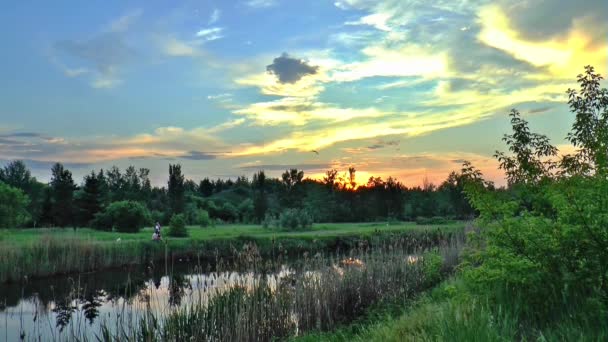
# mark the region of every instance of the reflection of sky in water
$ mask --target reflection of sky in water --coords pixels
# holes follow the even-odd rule
[[[96,308],[98,314],[91,323],[87,318],[86,306],[79,300],[47,300],[45,305],[35,293],[26,298],[21,298],[16,305],[8,306],[0,312],[0,340],[18,341],[21,330],[26,333],[25,340],[68,340],[73,333],[77,335],[85,334],[93,339],[100,334],[100,323],[105,322],[111,330],[116,329],[117,321],[136,323],[148,309],[156,315],[167,315],[177,309],[186,308],[190,305],[204,304],[216,294],[235,286],[250,288],[261,279],[261,275],[252,273],[225,272],[217,273],[213,272],[205,274],[193,274],[166,276],[156,280],[150,279],[131,296],[112,296],[98,288],[95,299],[99,302]],[[67,315],[69,321],[62,331],[56,326],[58,317],[65,307],[75,307],[72,313]],[[283,267],[280,272],[268,275],[269,284],[273,290],[279,279],[291,273],[289,269]],[[45,286],[43,281],[39,286]]]

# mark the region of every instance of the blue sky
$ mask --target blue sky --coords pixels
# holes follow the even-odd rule
[[[600,73],[606,74],[608,51],[608,25],[600,14],[608,13],[608,2],[591,0],[579,4],[563,0],[487,1],[357,0],[315,1],[258,0],[200,1],[115,1],[95,2],[69,1],[45,2],[23,1],[3,6],[0,16],[2,47],[0,110],[0,160],[25,159],[39,179],[48,180],[51,162],[66,162],[78,179],[91,169],[133,165],[150,168],[156,184],[165,183],[169,163],[181,162],[188,178],[233,177],[264,169],[273,175],[288,167],[299,167],[315,178],[331,167],[344,171],[351,165],[357,168],[360,183],[371,175],[394,176],[412,186],[426,177],[438,183],[465,158],[480,167],[492,180],[501,181],[491,154],[502,148],[500,137],[508,131],[507,111],[516,106],[536,130],[549,135],[565,151],[570,150],[564,139],[573,118],[567,109],[565,93],[586,64],[593,64]]]

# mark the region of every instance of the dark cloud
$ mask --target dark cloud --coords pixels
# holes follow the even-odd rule
[[[386,141],[382,140],[379,140],[378,142],[372,145],[368,146],[367,145],[367,149],[372,150],[380,149],[382,148],[394,146],[398,146],[400,143],[400,141],[398,140],[390,140]]]
[[[280,83],[295,83],[305,76],[316,74],[319,67],[310,65],[307,61],[301,59],[290,57],[287,53],[283,53],[280,57],[275,58],[271,64],[266,67],[267,72],[276,75]]]
[[[252,165],[242,166],[238,167],[239,169],[253,172],[260,170],[279,171],[283,171],[289,169],[310,170],[329,169],[333,165],[326,163],[319,163],[317,164],[270,164]]]
[[[534,40],[546,40],[557,36],[566,34],[573,26],[575,19],[582,20],[586,27],[592,28],[588,33],[594,33],[596,41],[605,42],[606,37],[605,35],[608,28],[605,18],[608,11],[608,1],[604,0],[588,0],[582,1],[558,0],[507,1],[503,1],[507,16],[511,19],[515,29],[526,38]]]
[[[125,64],[135,56],[135,52],[124,42],[123,34],[115,32],[106,32],[85,41],[77,41],[69,40],[57,42],[55,46],[56,49],[81,60],[89,63],[97,69],[99,73],[107,76],[115,73],[117,67]]]
[[[0,137],[8,137],[6,138],[15,137],[19,138],[36,137],[43,137],[41,134],[32,132],[14,132],[16,133],[11,133],[0,135]]]
[[[211,160],[216,158],[216,155],[212,153],[203,152],[197,151],[191,151],[186,154],[178,157],[180,158],[192,160]]]
[[[552,107],[546,106],[547,107],[542,107],[531,109],[527,112],[530,114],[538,114],[546,112],[552,109]]]
[[[50,171],[54,164],[58,162],[62,163],[66,168],[71,169],[77,169],[88,168],[92,166],[92,163],[76,162],[47,161],[42,160],[28,159],[18,159],[23,161],[26,165],[29,168],[36,171],[42,170],[46,170]],[[3,166],[13,161],[14,160],[0,159],[0,166]]]

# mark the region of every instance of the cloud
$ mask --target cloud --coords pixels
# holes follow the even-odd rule
[[[405,44],[398,48],[380,45],[369,46],[362,51],[365,56],[366,60],[346,64],[337,68],[331,75],[331,79],[340,82],[350,82],[372,77],[403,77],[420,76],[431,77],[440,76],[447,71],[448,60],[447,55],[443,52],[436,52],[422,46],[414,44]]]
[[[130,26],[143,14],[143,10],[137,9],[127,13],[120,17],[112,21],[108,26],[108,30],[112,32],[122,32],[127,31]]]
[[[210,16],[208,21],[208,25],[211,25],[217,22],[220,18],[221,12],[219,9],[215,8],[212,12]]]
[[[547,68],[551,74],[542,77],[546,79],[558,77],[565,79],[573,79],[583,66],[588,64],[595,65],[600,73],[605,73],[608,54],[604,41],[597,43],[593,33],[588,28],[588,23],[582,18],[572,18],[572,23],[559,33],[551,35],[545,35],[533,40],[517,30],[503,8],[497,5],[490,5],[480,10],[478,19],[482,29],[477,38],[483,43],[506,53],[517,59],[528,63],[538,68]],[[608,32],[601,25],[599,31]]]
[[[164,38],[160,40],[161,47],[164,53],[169,56],[176,57],[190,57],[202,55],[202,52],[198,48],[194,42],[188,42],[176,39],[175,37],[170,36]]]
[[[553,108],[549,106],[544,106],[546,107],[540,107],[528,110],[528,113],[531,114],[538,114],[547,112]]]
[[[316,163],[284,164],[268,164],[250,163],[237,166],[235,166],[239,169],[244,170],[250,172],[254,172],[259,170],[274,171],[282,171],[292,169],[305,170],[324,170],[328,169],[332,167],[332,163]]]
[[[234,111],[233,113],[239,115],[243,115],[260,125],[268,125],[287,124],[295,126],[301,126],[311,122],[343,122],[353,120],[359,118],[376,118],[390,115],[390,112],[383,112],[371,107],[369,108],[342,108],[337,106],[315,101],[314,97],[284,97],[277,100],[265,102],[254,103],[243,108]]]
[[[208,153],[199,151],[189,151],[188,153],[183,155],[179,156],[179,158],[193,160],[209,160],[214,159],[216,158],[216,154],[212,153]]]
[[[294,84],[304,77],[308,75],[315,75],[320,67],[311,65],[306,61],[301,59],[290,57],[287,53],[283,53],[282,55],[274,59],[272,64],[271,64],[266,67],[267,72],[276,76],[280,83],[287,84],[285,83]]]
[[[211,27],[213,28],[208,28],[199,30],[196,34],[196,38],[197,37],[204,40],[205,41],[211,41],[223,38],[224,37],[222,34],[223,28],[217,27]]]
[[[275,6],[278,4],[278,0],[247,0],[249,1],[245,1],[245,5],[252,8],[266,8]]]
[[[56,42],[53,46],[54,50],[52,60],[62,68],[67,77],[73,77],[85,74],[92,74],[91,86],[95,88],[110,88],[122,83],[121,70],[128,64],[135,60],[136,55],[135,50],[126,43],[125,36],[129,27],[141,14],[141,9],[122,16],[110,23],[106,29],[88,39],[78,40],[63,40]],[[72,64],[76,63],[85,64],[85,66],[75,67],[65,67],[61,60],[68,61]]]

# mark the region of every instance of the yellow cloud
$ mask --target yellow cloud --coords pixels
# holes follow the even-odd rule
[[[363,52],[368,59],[362,62],[357,62],[343,65],[339,67],[332,73],[331,77],[333,81],[347,82],[359,80],[364,78],[381,76],[392,77],[425,76],[427,77],[438,76],[446,72],[448,63],[447,54],[434,52],[430,49],[416,45],[410,44],[397,49],[393,49],[385,46],[371,46],[364,49]]]
[[[608,56],[608,51],[605,45],[597,46],[592,43],[592,35],[581,19],[574,20],[572,29],[568,33],[556,38],[538,42],[524,39],[512,26],[509,19],[501,8],[495,4],[482,8],[478,14],[478,18],[481,28],[478,38],[482,43],[506,52],[515,58],[529,63],[538,67],[547,67],[550,72],[551,76],[572,79],[581,71],[583,66],[590,64],[596,66],[600,73],[605,73]]]
[[[285,97],[273,101],[254,103],[244,108],[234,111],[236,115],[243,115],[253,120],[260,125],[275,125],[284,123],[296,126],[301,126],[313,121],[343,122],[358,118],[386,116],[392,114],[387,112],[382,112],[374,108],[365,108],[361,109],[351,108],[341,108],[331,105],[315,101],[315,98],[295,97]]]

